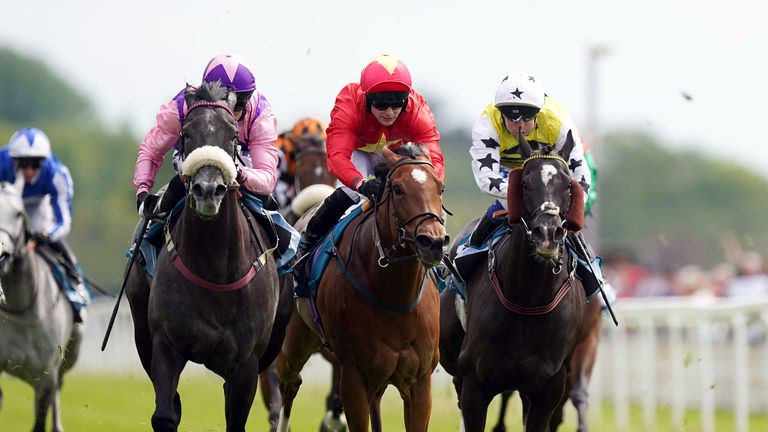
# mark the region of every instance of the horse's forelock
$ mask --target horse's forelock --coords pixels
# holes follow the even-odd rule
[[[414,144],[409,142],[409,143],[403,145],[394,150],[394,153],[398,155],[408,157],[411,159],[416,159],[420,156],[425,155],[421,148]]]

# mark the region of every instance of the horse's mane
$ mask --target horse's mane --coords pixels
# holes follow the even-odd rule
[[[213,82],[203,82],[200,86],[196,88],[189,86],[187,89],[187,96],[194,95],[194,101],[204,101],[215,102],[228,99],[229,89],[218,81]]]
[[[419,147],[413,143],[409,142],[397,148],[394,153],[399,155],[408,157],[412,159],[416,159],[420,156],[425,154],[423,150]]]
[[[399,147],[393,151],[395,154],[413,159],[417,159],[418,157],[426,154],[419,146],[410,142]],[[379,163],[374,168],[374,176],[380,180],[385,181],[388,173],[388,168],[386,163]]]

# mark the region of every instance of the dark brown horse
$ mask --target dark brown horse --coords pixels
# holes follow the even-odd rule
[[[236,100],[234,93],[216,83],[187,89],[185,95],[188,108],[182,130],[181,150],[185,157],[183,171],[188,192],[187,202],[178,218],[167,227],[166,242],[159,255],[154,279],[150,281],[139,266],[134,266],[126,286],[135,328],[135,340],[142,364],[153,382],[156,406],[151,425],[155,431],[176,431],[181,418],[181,402],[176,390],[181,372],[188,361],[202,364],[224,378],[226,431],[243,431],[256,391],[259,371],[271,363],[282,341],[285,317],[279,311],[290,311],[290,296],[280,297],[277,273],[268,235],[259,224],[254,223],[238,201],[234,157],[238,134],[232,110]],[[288,301],[278,307],[279,299]]]
[[[529,144],[520,136],[520,152],[524,159],[523,168],[510,172],[508,198],[509,220],[502,238],[491,246],[487,255],[467,282],[467,302],[458,301],[450,291],[445,291],[441,299],[441,364],[454,378],[465,429],[469,432],[484,431],[488,405],[494,396],[506,391],[518,390],[523,401],[525,431],[548,431],[554,411],[564,402],[567,369],[581,333],[587,306],[583,288],[574,276],[575,264],[564,243],[568,230],[579,230],[583,225],[583,191],[577,182],[570,180],[568,165],[562,155],[569,155],[574,141],[570,135],[560,155],[533,152]]]
[[[298,299],[277,364],[284,401],[280,430],[287,431],[293,402],[301,383],[300,371],[307,360],[321,345],[320,334],[324,334],[339,364],[341,373],[341,395],[350,432],[368,431],[369,414],[375,430],[381,430],[379,406],[381,396],[389,383],[396,387],[404,401],[405,430],[413,432],[427,431],[431,407],[431,376],[438,359],[439,308],[437,290],[427,270],[440,263],[448,237],[441,217],[443,184],[437,176],[423,148],[409,147],[400,148],[410,153],[402,156],[383,148],[388,170],[383,197],[373,210],[362,213],[347,228],[337,246],[338,255],[330,262],[319,284],[316,307],[324,332],[319,330],[313,320],[308,299]],[[306,217],[296,224],[301,227]]]
[[[594,298],[589,301],[587,312],[584,317],[584,322],[581,335],[570,362],[567,375],[566,392],[577,411],[578,417],[578,432],[588,432],[587,412],[589,401],[588,389],[596,358],[601,326],[601,308],[599,299]],[[497,424],[493,428],[492,432],[506,432],[504,421],[507,405],[513,392],[503,392],[501,402],[501,407]],[[565,399],[554,413],[550,425],[551,431],[555,431],[562,422]]]

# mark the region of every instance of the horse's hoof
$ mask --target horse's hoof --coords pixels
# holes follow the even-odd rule
[[[328,411],[322,421],[320,428],[320,432],[345,432],[347,429],[345,420],[342,413],[342,415],[338,417],[335,417],[333,411]]]
[[[178,429],[176,424],[172,420],[161,418],[157,418],[153,416],[151,421],[153,430],[155,432],[177,432]]]

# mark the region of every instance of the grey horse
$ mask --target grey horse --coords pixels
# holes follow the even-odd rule
[[[74,325],[72,308],[57,284],[49,267],[43,259],[26,245],[24,206],[19,191],[9,183],[0,183],[0,258],[0,283],[5,291],[6,302],[0,306],[0,373],[7,372],[30,384],[35,390],[35,419],[33,431],[44,431],[49,407],[52,414],[52,431],[62,431],[60,395],[64,372],[70,369],[76,362],[85,324]],[[2,401],[2,392],[0,392],[0,405]]]

